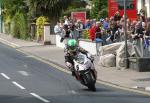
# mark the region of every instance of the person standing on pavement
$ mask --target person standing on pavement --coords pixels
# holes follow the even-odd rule
[[[81,20],[77,20],[76,25],[75,23],[76,29],[78,32],[78,38],[81,38],[82,32],[84,28],[84,26]]]
[[[67,16],[64,16],[64,25],[69,25],[70,24],[69,20]]]
[[[89,31],[90,37],[90,38],[93,42],[95,39],[95,32],[96,24],[97,23],[93,22],[92,26]]]
[[[117,11],[114,15],[114,21],[120,21],[122,17],[121,16],[119,11]]]
[[[147,26],[144,36],[144,48],[148,48],[150,45],[150,23],[148,23]]]
[[[60,34],[62,30],[61,31],[62,27],[61,29],[60,24],[58,21],[57,23],[54,27],[54,32],[56,35]]]
[[[60,42],[62,42],[64,37],[62,34],[62,32],[63,28],[61,27],[59,22],[58,21],[54,28],[54,32],[55,34],[60,36],[61,37]]]
[[[96,22],[95,33],[95,38],[97,38],[101,39],[101,27],[100,29],[101,25],[101,22]]]

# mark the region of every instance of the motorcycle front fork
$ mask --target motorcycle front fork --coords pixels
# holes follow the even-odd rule
[[[94,68],[93,72],[96,80],[97,80],[97,72]]]

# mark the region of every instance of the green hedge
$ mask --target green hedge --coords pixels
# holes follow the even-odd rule
[[[17,38],[26,39],[27,37],[27,21],[24,14],[19,12],[16,12],[16,13],[12,20],[12,35]]]

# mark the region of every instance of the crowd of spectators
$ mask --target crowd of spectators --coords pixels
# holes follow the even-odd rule
[[[54,28],[54,31],[55,33],[60,35],[62,39],[61,38],[61,42],[66,38],[75,38],[73,39],[83,38],[83,32],[84,30],[88,30],[89,37],[87,38],[94,42],[96,39],[97,38],[101,39],[103,43],[103,45],[106,45],[111,43],[123,41],[125,40],[124,31],[124,22],[125,20],[123,15],[122,17],[118,11],[112,17],[108,18],[109,17],[103,18],[101,18],[101,19],[97,21],[96,19],[87,19],[85,24],[80,20],[72,20],[66,16],[64,16],[64,20],[62,20],[59,22],[57,24]],[[130,20],[130,18],[126,18],[126,25],[127,29],[126,31],[127,35],[127,39],[133,42],[140,38],[143,38],[145,48],[148,44],[149,46],[150,30],[150,18],[146,18],[143,13],[139,13],[138,15],[137,13],[137,19],[135,20]]]
[[[84,29],[84,25],[82,21],[80,20],[73,20],[66,16],[64,16],[64,20],[60,20],[59,23],[58,21],[54,28],[54,33],[60,35],[61,37],[60,43],[61,42],[65,39],[68,38],[72,38],[76,39],[81,38],[82,32]]]

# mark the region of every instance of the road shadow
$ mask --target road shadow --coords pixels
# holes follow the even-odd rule
[[[88,87],[84,87],[76,91],[81,92],[88,92],[95,93],[108,92],[113,92],[113,90],[102,88],[96,88],[96,91],[93,91],[87,88]]]

